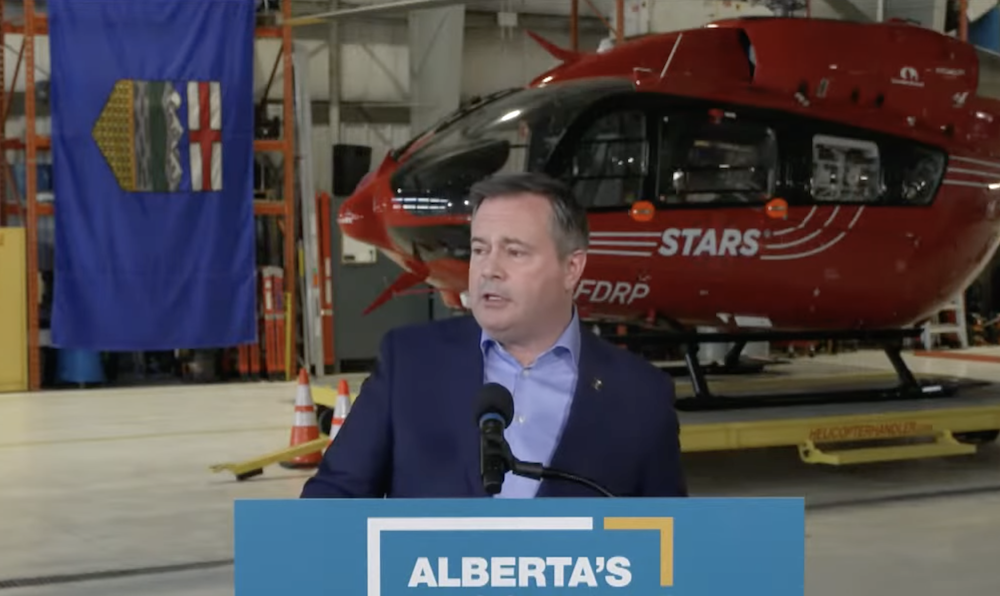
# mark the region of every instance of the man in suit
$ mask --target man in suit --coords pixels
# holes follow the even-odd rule
[[[479,432],[475,417],[479,391],[485,382],[501,383],[514,395],[515,415],[505,434],[514,455],[524,461],[537,462],[593,480],[617,496],[687,496],[680,460],[679,427],[674,405],[674,387],[668,375],[637,356],[603,341],[580,324],[574,303],[574,292],[585,267],[589,233],[586,214],[564,184],[537,173],[496,175],[475,185],[470,192],[472,206],[469,300],[472,315],[394,329],[383,337],[376,368],[365,381],[350,413],[315,474],[304,486],[302,498],[454,498],[487,496],[480,477]],[[562,480],[535,481],[507,474],[499,498],[598,496],[592,489]]]

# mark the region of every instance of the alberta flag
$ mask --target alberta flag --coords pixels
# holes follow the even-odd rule
[[[57,347],[117,351],[135,351],[226,347],[256,341],[255,228],[253,210],[253,85],[255,0],[50,0],[48,4],[52,75],[51,89],[53,173],[55,201],[55,257],[52,340]]]

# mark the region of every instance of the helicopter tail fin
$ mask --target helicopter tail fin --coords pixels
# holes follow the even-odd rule
[[[558,46],[532,31],[528,30],[527,34],[552,56],[564,63],[574,62],[583,56],[583,53],[567,49],[561,48]]]
[[[420,284],[426,279],[426,275],[421,274],[408,271],[404,271],[395,281],[383,290],[367,308],[363,311],[363,315],[369,314],[388,302],[398,294],[408,290]]]

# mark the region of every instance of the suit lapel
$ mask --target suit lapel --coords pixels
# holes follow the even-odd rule
[[[551,460],[550,467],[568,472],[580,472],[586,468],[586,463],[592,456],[590,448],[594,446],[595,430],[600,428],[601,419],[605,411],[601,390],[603,370],[598,340],[585,326],[581,326],[580,352],[577,381],[572,404],[562,435]],[[538,497],[553,496],[563,484],[563,481],[543,480],[538,492]]]
[[[481,330],[473,317],[469,316],[464,324],[459,326],[459,333],[447,339],[451,348],[447,360],[450,372],[441,379],[443,395],[455,396],[448,414],[456,417],[455,428],[459,429],[458,434],[459,455],[465,472],[465,479],[471,496],[482,497],[489,496],[483,488],[480,473],[479,446],[479,432],[475,417],[478,396],[483,386],[484,366],[480,344]]]

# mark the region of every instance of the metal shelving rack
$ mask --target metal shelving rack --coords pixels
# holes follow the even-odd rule
[[[0,0],[0,47],[5,47],[7,34],[23,34],[23,41],[14,78],[15,82],[23,60],[25,83],[25,138],[6,138],[6,123],[15,84],[8,91],[5,87],[5,60],[0,59],[0,124],[0,149],[25,151],[25,193],[28,276],[27,284],[28,292],[29,390],[34,391],[41,389],[41,348],[39,336],[38,237],[38,221],[40,217],[52,217],[57,197],[52,204],[39,204],[37,200],[37,152],[51,149],[51,138],[36,134],[35,36],[48,36],[47,16],[35,11],[35,0],[22,0],[23,22],[8,20],[4,10],[5,0]],[[285,294],[288,298],[288,323],[294,335],[296,330],[295,162],[292,26],[287,23],[292,18],[292,0],[281,0],[281,25],[256,28],[256,38],[282,39],[281,57],[283,72],[283,110],[281,139],[255,140],[255,152],[282,152],[284,172],[281,199],[276,201],[254,201],[254,211],[257,216],[272,216],[283,218]],[[6,157],[0,165],[0,226],[9,215],[23,215],[21,206],[7,201],[7,191],[10,184],[12,168]],[[291,378],[292,370],[286,370],[286,377]],[[291,367],[296,364],[293,357]]]

